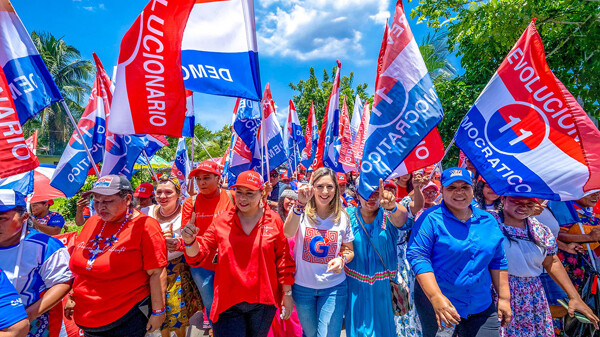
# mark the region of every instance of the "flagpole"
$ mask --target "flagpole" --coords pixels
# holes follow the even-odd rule
[[[211,160],[213,160],[213,158],[210,153],[209,153],[204,145],[199,139],[194,136],[194,139],[199,142],[199,143],[203,148],[206,153],[207,153]]]
[[[147,161],[151,172],[153,177],[157,184],[158,184],[158,177],[157,177],[155,172],[151,164],[150,160],[147,155],[145,149],[141,151]]]
[[[95,162],[87,145],[83,139],[83,137],[65,101],[62,99],[60,101],[63,107],[66,111],[69,118],[74,127],[77,134],[80,140],[83,145],[92,166],[93,167],[96,174],[97,178],[100,178],[100,174],[97,167]]]
[[[261,149],[262,147],[261,164],[261,170],[263,170],[262,175],[264,178],[264,172],[262,160],[264,160],[265,154],[266,151],[266,167],[267,175],[270,175],[270,171],[268,153],[266,140],[264,128],[265,124],[263,107],[261,105],[261,130],[262,144]]]
[[[453,138],[451,142],[445,150],[444,154],[442,158],[435,166],[428,178],[428,180],[432,180],[431,179],[435,173],[435,172],[439,166],[440,166],[442,161],[446,156],[450,149],[454,144],[455,142],[455,138]]]

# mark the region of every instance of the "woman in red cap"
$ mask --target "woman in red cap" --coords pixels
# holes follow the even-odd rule
[[[182,207],[182,216],[181,223],[186,224],[190,222],[193,213],[195,215],[195,225],[198,229],[197,235],[201,236],[205,233],[212,221],[220,215],[234,209],[233,195],[230,191],[220,188],[221,171],[217,163],[211,160],[205,160],[199,164],[195,169],[191,171],[189,176],[194,178],[199,190],[197,194],[186,199]],[[214,275],[215,265],[212,259],[207,259],[191,268],[191,274],[200,292],[207,313],[210,313],[213,300],[214,290]],[[177,241],[176,247],[172,244],[173,240],[167,239],[167,248],[184,250],[182,239]],[[213,251],[209,255],[214,256],[217,251]]]
[[[273,210],[265,210],[261,203],[264,191],[264,184],[261,175],[254,171],[245,171],[239,175],[233,188],[236,188],[236,209],[224,213],[214,220],[202,236],[197,237],[198,229],[195,224],[195,215],[182,231],[185,248],[186,260],[193,266],[201,264],[203,260],[213,258],[212,252],[218,250],[214,287],[214,299],[210,313],[215,336],[266,336],[278,306],[282,306],[282,318],[288,319],[293,309],[291,286],[294,282],[295,263],[291,256],[287,240],[284,235],[282,220]]]
[[[569,314],[572,316],[576,311],[585,315],[598,330],[598,319],[583,301],[571,281],[557,255],[557,247],[555,239],[550,229],[536,220],[532,215],[537,204],[536,199],[525,197],[501,197],[500,212],[492,213],[498,221],[501,230],[507,239],[503,243],[508,263],[511,309],[513,313],[513,320],[506,326],[500,328],[500,336],[507,336],[524,337],[533,336],[551,337],[555,335],[547,299],[539,277],[544,269],[568,295]]]

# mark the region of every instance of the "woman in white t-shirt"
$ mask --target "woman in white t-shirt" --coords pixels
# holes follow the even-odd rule
[[[354,238],[348,215],[341,204],[340,192],[335,173],[331,169],[323,167],[314,171],[310,184],[301,186],[298,192],[298,202],[286,219],[284,230],[286,237],[295,237],[295,253],[296,267],[295,282],[292,293],[305,337],[322,337],[341,336],[342,322],[348,295],[344,267],[354,256],[352,242]]]
[[[185,337],[190,318],[198,311],[203,309],[200,294],[191,276],[190,269],[184,258],[183,253],[171,245],[167,245],[168,251],[166,302],[166,318],[161,328],[161,335],[165,337],[170,336],[173,331],[179,337]],[[158,204],[149,206],[148,215],[158,220],[166,240],[181,237],[181,219],[182,215],[181,198],[181,188],[178,178],[163,174],[159,179],[155,194]]]

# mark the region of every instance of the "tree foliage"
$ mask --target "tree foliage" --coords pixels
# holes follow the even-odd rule
[[[309,71],[309,76],[307,80],[300,80],[297,84],[289,83],[289,87],[294,91],[298,91],[298,95],[293,95],[293,101],[302,126],[304,129],[310,111],[311,101],[314,102],[315,113],[319,126],[324,115],[329,97],[333,86],[333,82],[338,66],[334,66],[330,74],[324,68],[321,82],[318,79],[312,66]],[[344,94],[347,96],[347,104],[350,115],[354,107],[354,99],[357,94],[364,103],[369,97],[366,92],[367,87],[366,83],[359,84],[354,87],[354,73],[352,72],[347,76],[341,76],[340,81],[340,109],[342,106]]]
[[[82,59],[79,50],[68,44],[61,38],[57,38],[46,32],[32,32],[31,37],[33,42],[47,67],[68,107],[76,119],[82,114],[91,89],[89,82],[93,79],[95,68],[92,62]],[[74,129],[67,116],[66,112],[59,103],[54,103],[36,116],[25,125],[24,129],[26,138],[36,129],[40,129],[39,147],[49,146],[48,154],[61,154]]]
[[[202,125],[195,125],[195,135],[198,140],[194,145],[194,162],[199,162],[207,159],[222,157],[230,143],[232,135],[231,125],[226,125],[220,130],[215,132],[211,131]],[[164,147],[156,153],[158,155],[168,161],[172,161],[175,157],[179,138],[167,137],[169,142],[169,146]],[[191,161],[191,148],[192,139],[187,137],[186,142],[188,149],[188,154]],[[200,141],[204,146],[204,147],[199,143]]]
[[[510,0],[474,1],[466,0],[419,0],[418,6],[411,12],[411,17],[417,17],[419,22],[426,22],[429,28],[447,30],[450,49],[461,57],[461,64],[465,71],[464,79],[466,83],[477,84],[487,83],[532,19],[537,18],[536,25],[544,43],[547,59],[550,67],[576,98],[580,98],[586,111],[595,116],[600,116],[600,104],[597,99],[600,88],[600,8],[597,1],[563,0],[540,0],[532,1]]]

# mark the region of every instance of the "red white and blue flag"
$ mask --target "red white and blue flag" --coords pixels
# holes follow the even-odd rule
[[[396,4],[395,15],[388,34],[387,45],[381,69],[376,83],[374,102],[361,165],[361,175],[359,181],[358,193],[364,198],[368,198],[378,187],[379,179],[387,180],[409,155],[440,121],[443,117],[443,111],[417,44],[409,26],[400,0]]]
[[[193,98],[193,92],[189,90],[186,90],[186,110],[184,124],[182,132],[182,137],[194,137],[195,119],[194,107]]]
[[[0,65],[3,69],[8,84],[11,88],[11,92],[18,115],[18,119],[22,125],[29,119],[54,102],[60,101],[62,97],[54,81],[25,28],[9,0],[0,0],[0,47]]]
[[[354,145],[359,130],[362,119],[363,111],[364,107],[359,95],[356,95],[353,111],[352,117],[350,123],[350,129],[352,138],[351,140]],[[368,106],[368,101],[367,104]]]
[[[354,146],[352,142],[352,138],[351,134],[348,108],[347,106],[346,95],[344,95],[343,104],[340,117],[340,132],[339,130],[340,148],[339,161],[342,167],[344,173],[355,171],[356,167],[354,151]]]
[[[364,148],[365,141],[366,139],[368,126],[370,122],[370,117],[371,113],[368,102],[364,106],[362,111],[360,124],[357,133],[356,138],[353,145],[355,160],[359,168],[362,159]]]
[[[188,156],[187,150],[187,146],[185,138],[180,138],[178,144],[176,155],[171,171],[171,175],[177,178],[181,186],[181,191],[187,191],[187,177],[190,171],[190,162]]]
[[[257,101],[261,99],[261,88],[258,60],[258,53],[254,14],[254,0],[196,0],[188,20],[183,39],[181,54],[183,74],[186,88],[196,92],[245,98]]]
[[[96,164],[100,163],[103,160],[106,137],[106,116],[110,109],[110,103],[112,99],[111,82],[98,57],[95,53],[93,55],[96,66],[96,76],[88,103],[79,121],[77,126],[82,136],[82,138],[74,131],[60,159],[50,184],[64,193],[67,198],[74,196],[84,184],[92,165],[85,150],[84,143],[90,151],[93,159]]]
[[[4,178],[32,170],[39,166],[38,159],[27,145],[25,141],[21,124],[16,111],[14,102],[11,96],[11,92],[2,69],[0,67],[0,178]]]
[[[319,132],[314,108],[314,104],[311,100],[311,105],[308,117],[304,136],[306,145],[302,153],[301,164],[307,168],[309,168],[313,163],[316,155],[319,138]]]
[[[325,166],[337,172],[344,172],[344,168],[340,162],[341,140],[340,133],[340,118],[339,99],[340,75],[341,63],[337,60],[337,69],[332,88],[324,116],[321,128],[320,135],[316,157],[315,168]]]
[[[286,126],[283,131],[283,144],[286,146],[288,162],[289,167],[292,173],[296,172],[298,166],[301,160],[301,154],[306,145],[305,139],[293,101],[291,99],[289,103],[287,121]]]
[[[238,98],[233,113],[232,131],[233,133],[231,142],[229,146],[230,150],[228,162],[226,166],[227,179],[229,185],[235,184],[238,175],[243,172],[253,168],[254,155],[258,140],[258,132],[261,120],[260,103],[252,100]],[[257,166],[260,166],[260,162],[258,162]]]
[[[508,196],[527,196],[553,200],[574,200],[580,198],[589,191],[600,189],[600,132],[574,98],[552,72],[545,60],[545,54],[541,38],[532,22],[512,49],[460,125],[456,137],[456,143],[496,193]]]
[[[112,133],[125,135],[158,133],[175,137],[181,137],[186,109],[185,91],[181,63],[181,48],[184,31],[188,17],[196,0],[160,1],[151,0],[122,39],[116,75],[116,84],[112,106],[112,116],[108,121],[108,128]],[[215,30],[207,27],[205,29]]]
[[[269,171],[275,169],[284,163],[287,159],[280,126],[275,111],[275,104],[272,98],[269,82],[267,83],[261,104],[262,114],[262,119],[260,127],[258,131],[258,145],[255,149],[254,156],[255,163],[262,163],[263,167],[257,171],[263,173],[263,180],[268,181]]]

